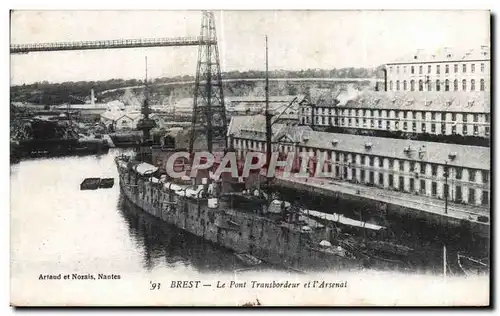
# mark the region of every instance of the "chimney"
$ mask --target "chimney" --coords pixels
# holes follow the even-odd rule
[[[90,100],[92,105],[96,104],[95,103],[94,90],[95,89],[91,89],[91,100]]]
[[[387,81],[387,70],[386,66],[383,70],[384,82],[384,90],[386,93],[388,88]]]

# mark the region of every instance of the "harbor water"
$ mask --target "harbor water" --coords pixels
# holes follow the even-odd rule
[[[234,253],[160,221],[137,209],[120,194],[117,171],[113,160],[115,156],[127,150],[113,149],[109,153],[98,156],[70,157],[24,160],[10,166],[11,192],[11,277],[29,274],[35,277],[42,272],[47,273],[102,271],[119,271],[124,274],[129,273],[147,275],[155,271],[171,275],[212,272],[232,272],[248,268]],[[448,242],[438,235],[423,239],[420,235],[413,240],[425,243],[430,253],[419,253],[422,258],[422,265],[413,268],[424,273],[441,273],[442,262],[441,247]],[[115,178],[114,188],[80,191],[80,183],[87,177]],[[325,211],[332,210],[332,206],[311,197],[301,201],[306,207]],[[339,203],[333,211],[351,217],[356,216],[352,206]],[[447,245],[450,266],[461,246],[455,242]],[[264,264],[259,269],[275,271],[283,268]],[[289,192],[278,192],[283,197],[291,197]]]

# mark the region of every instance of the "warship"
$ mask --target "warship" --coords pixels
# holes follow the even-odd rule
[[[338,224],[342,222],[341,218],[332,219],[295,207],[286,201],[279,200],[266,191],[265,183],[269,178],[263,182],[259,171],[254,172],[246,179],[223,172],[219,178],[214,178],[210,169],[191,175],[189,161],[196,149],[215,152],[213,144],[217,143],[224,153],[232,151],[226,126],[220,70],[212,78],[210,69],[205,84],[200,81],[200,64],[211,62],[199,58],[195,87],[192,126],[189,131],[178,130],[168,131],[159,144],[152,141],[150,130],[156,125],[149,117],[150,111],[148,100],[147,60],[146,65],[145,95],[142,111],[143,116],[138,125],[138,129],[142,130],[142,141],[130,155],[116,156],[115,162],[119,175],[119,185],[126,199],[144,212],[215,244],[232,250],[238,258],[244,258],[246,262],[257,264],[263,262],[301,271],[336,270],[354,270],[372,266],[394,264],[405,267],[403,260],[393,260],[371,255],[367,245],[352,235],[343,232]],[[173,169],[187,171],[186,176],[173,178],[166,171],[165,163],[173,154],[187,150],[190,158],[178,160]],[[267,163],[271,152],[271,115],[269,111],[269,92],[267,52],[267,40],[266,36],[266,97]],[[384,227],[353,221],[343,220],[345,225],[375,231],[383,231]],[[212,54],[206,54],[219,59],[216,44]],[[197,104],[197,92],[202,95],[202,104]],[[219,91],[217,97],[212,96],[213,91]],[[399,256],[396,248],[394,255]],[[201,123],[196,118],[202,118]],[[220,159],[214,165],[220,164]]]

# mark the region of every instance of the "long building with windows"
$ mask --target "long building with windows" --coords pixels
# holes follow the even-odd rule
[[[340,127],[367,130],[396,131],[419,134],[424,133],[439,135],[452,135],[473,136],[489,138],[491,133],[490,118],[490,93],[478,92],[459,92],[451,94],[443,92],[393,92],[363,91],[342,102],[331,98],[326,102],[302,103],[299,113],[299,124],[310,126],[314,128]]]
[[[444,48],[434,52],[428,52],[421,50],[387,64],[385,69],[386,75],[385,81],[387,91],[459,91],[489,91],[490,87],[490,55],[489,46],[482,46],[476,49],[471,49],[464,51],[458,51],[448,48]]]
[[[313,131],[309,126],[295,126],[276,124],[273,127],[273,151],[297,153],[292,169],[297,172],[301,163],[298,153],[305,152],[309,158],[307,164],[310,172],[316,169],[318,163],[324,162],[323,170],[331,173],[331,178],[359,184],[407,193],[409,198],[413,195],[420,195],[441,200],[445,198],[446,182],[449,188],[448,198],[450,202],[478,206],[488,207],[490,202],[490,153],[489,148],[482,147],[363,136]],[[228,133],[228,143],[234,147],[240,160],[247,151],[265,152],[265,116],[241,116],[231,118]]]

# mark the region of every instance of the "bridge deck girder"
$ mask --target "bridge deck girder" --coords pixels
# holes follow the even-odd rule
[[[33,52],[56,51],[87,50],[107,49],[130,48],[162,47],[175,46],[193,46],[211,44],[216,44],[216,42],[203,39],[199,37],[178,37],[174,38],[163,38],[141,39],[129,39],[111,40],[89,41],[67,42],[45,43],[23,44],[16,44],[10,45],[10,54],[16,54]]]

